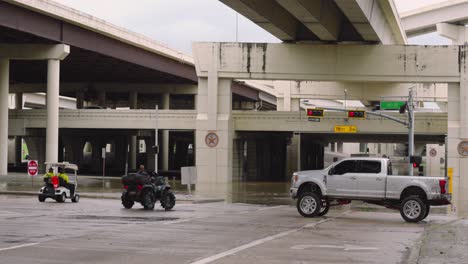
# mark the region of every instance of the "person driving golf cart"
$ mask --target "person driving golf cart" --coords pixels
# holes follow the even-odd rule
[[[58,202],[64,202],[67,198],[71,199],[75,203],[79,201],[79,195],[76,191],[78,184],[77,179],[77,175],[78,167],[74,164],[66,162],[62,162],[60,163],[45,163],[45,165],[49,167],[48,172],[44,177],[45,186],[40,189],[38,194],[38,198],[40,202],[44,202],[46,198],[50,198],[55,200]],[[64,171],[72,172],[71,179]],[[58,173],[54,174],[54,171]]]
[[[45,182],[46,182],[54,176],[55,176],[54,173],[54,172],[53,168],[49,168],[48,173],[45,174],[43,178]]]

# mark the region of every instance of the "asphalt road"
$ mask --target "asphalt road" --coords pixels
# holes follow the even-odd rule
[[[441,225],[454,219],[444,216],[429,216],[427,221],[417,224],[405,223],[397,212],[356,212],[343,208],[330,211],[327,217],[302,218],[292,206],[270,206],[216,203],[202,204],[177,204],[174,211],[166,212],[162,210],[144,211],[137,205],[131,210],[123,209],[118,200],[82,198],[78,204],[69,203],[59,204],[53,201],[39,203],[35,197],[0,196],[0,264],[41,263],[177,263],[391,263],[406,263],[414,246],[425,236],[425,228],[432,224]]]

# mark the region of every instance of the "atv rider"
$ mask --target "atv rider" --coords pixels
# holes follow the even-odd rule
[[[70,190],[70,193],[73,197],[75,189],[75,185],[74,184],[70,184],[69,181],[68,175],[65,173],[62,167],[59,167],[58,170],[58,175],[59,179],[63,180],[63,185]]]

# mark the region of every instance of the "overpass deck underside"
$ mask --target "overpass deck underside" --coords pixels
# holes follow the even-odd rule
[[[265,131],[317,133],[327,134],[334,133],[335,125],[356,126],[357,130],[356,134],[369,135],[404,135],[408,133],[407,127],[390,120],[379,117],[370,116],[362,120],[352,120],[346,118],[345,113],[333,112],[327,112],[325,117],[320,119],[320,122],[312,122],[308,120],[304,112],[286,112],[270,111],[266,112],[244,111],[233,111],[232,116],[234,131]],[[154,110],[70,110],[60,110],[60,128],[81,129],[154,129],[156,122],[156,114]],[[10,110],[9,117],[9,136],[24,136],[27,128],[45,128],[46,122],[46,110]],[[197,112],[193,110],[159,110],[158,115],[158,129],[185,130],[196,130]],[[447,113],[435,113],[417,113],[415,120],[415,135],[445,136],[447,132]],[[406,116],[396,113],[390,114],[404,120]]]

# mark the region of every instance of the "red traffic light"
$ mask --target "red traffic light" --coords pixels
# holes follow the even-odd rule
[[[348,111],[348,118],[365,118],[365,111]]]
[[[417,168],[418,166],[418,165],[416,162],[412,163],[413,167],[413,168]]]
[[[308,117],[323,117],[324,115],[324,110],[322,109],[307,109],[306,113]]]

